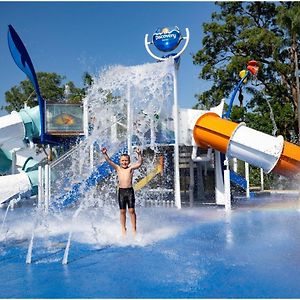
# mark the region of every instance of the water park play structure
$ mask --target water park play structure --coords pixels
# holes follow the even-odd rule
[[[146,158],[146,166],[137,176],[136,189],[144,193],[144,199],[156,193],[163,195],[171,194],[177,208],[182,208],[181,193],[180,170],[182,147],[188,148],[189,188],[190,203],[194,202],[194,169],[200,165],[204,169],[213,167],[215,178],[215,204],[231,208],[230,180],[246,180],[229,170],[229,160],[235,158],[262,169],[267,173],[276,172],[285,176],[293,176],[300,171],[300,147],[285,141],[281,136],[274,137],[249,128],[243,123],[237,124],[229,120],[231,108],[238,88],[242,85],[244,80],[259,71],[256,61],[250,61],[230,100],[228,112],[223,114],[224,100],[218,106],[206,111],[179,108],[177,96],[177,74],[180,56],[186,48],[189,40],[189,29],[184,38],[177,27],[160,29],[153,35],[151,43],[145,35],[145,48],[151,56],[161,62],[137,66],[127,67],[117,66],[106,69],[95,79],[93,84],[87,92],[83,105],[78,107],[46,104],[41,95],[32,62],[21,40],[10,24],[8,35],[8,42],[13,59],[21,70],[28,76],[34,87],[39,103],[37,107],[23,109],[0,118],[0,145],[1,167],[6,174],[0,177],[0,200],[1,204],[38,195],[38,206],[42,206],[47,210],[51,207],[62,208],[78,202],[90,205],[96,200],[91,196],[102,187],[103,181],[115,180],[111,174],[111,169],[99,154],[99,147],[106,146],[109,150],[113,160],[117,160],[123,151],[133,154],[133,147],[138,145],[144,150]],[[79,137],[77,144],[62,156],[48,164],[45,154],[36,154],[36,143],[55,145],[67,141],[75,136]],[[150,44],[169,55],[160,58],[150,50]],[[170,54],[184,39],[185,43],[180,52]],[[203,171],[198,173],[198,180],[203,181]],[[107,194],[114,192],[113,183]],[[159,179],[157,175],[164,173]],[[225,154],[225,161],[221,154]]]
[[[93,85],[87,90],[82,106],[44,103],[44,114],[40,115],[40,107],[27,108],[0,118],[0,161],[2,176],[0,176],[0,197],[3,204],[0,228],[0,258],[3,274],[0,286],[0,296],[4,298],[201,298],[299,298],[299,243],[300,226],[298,193],[293,196],[285,194],[255,197],[246,202],[244,198],[235,199],[234,209],[230,210],[231,184],[239,182],[247,192],[248,178],[231,172],[232,160],[244,160],[266,171],[291,176],[299,172],[299,147],[274,137],[230,121],[230,110],[223,113],[224,102],[208,111],[181,108],[177,106],[177,86],[178,56],[160,58],[160,62],[128,67],[112,66],[104,69],[94,77]],[[120,236],[118,208],[116,204],[116,176],[105,162],[99,148],[106,146],[112,159],[117,160],[123,151],[130,152],[134,161],[134,146],[143,148],[144,164],[135,172],[136,207],[138,222],[138,235],[134,239],[129,230],[125,239]],[[15,34],[9,34],[11,52],[32,80],[34,70]],[[157,40],[160,51],[165,50],[162,39],[179,38],[170,42],[170,50],[182,38],[175,27],[175,32],[166,29],[158,30],[150,43],[145,36],[146,50]],[[248,65],[229,102],[230,108],[244,77],[256,72],[256,63],[252,61]],[[51,161],[49,143],[58,153]],[[208,189],[212,196],[213,206],[207,206]],[[67,147],[60,154],[61,143]],[[183,40],[188,41],[188,29]],[[39,138],[44,130],[44,142]],[[40,124],[44,117],[44,129]]]

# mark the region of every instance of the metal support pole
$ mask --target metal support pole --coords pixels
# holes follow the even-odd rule
[[[237,158],[233,158],[233,170],[236,174],[238,170],[238,167]]]
[[[11,155],[12,155],[11,170],[11,174],[15,174],[17,173],[16,166],[16,149],[13,149]]]
[[[192,159],[190,159],[189,164],[190,176],[189,193],[190,207],[193,207],[194,199],[194,163]]]
[[[50,178],[49,174],[50,174],[49,170],[49,166],[47,163],[45,166],[45,199],[44,208],[46,213],[48,213],[49,207],[50,191]]]
[[[47,206],[48,204],[47,211],[48,213],[49,204],[51,200],[51,177],[52,175],[50,166],[49,165],[49,169],[48,182],[49,188],[48,197],[48,201]]]
[[[207,162],[204,162],[204,176],[206,177],[208,173]]]
[[[90,164],[90,169],[93,170],[94,166],[94,143],[92,143],[89,148]]]
[[[111,132],[111,140],[114,144],[117,140],[117,120],[116,116],[112,116],[111,121],[112,121]]]
[[[177,96],[178,98],[177,87],[177,76],[176,59],[180,57],[180,56],[185,50],[189,42],[189,30],[190,29],[186,28],[186,37],[183,37],[185,43],[182,49],[176,54],[172,56],[174,69],[173,75],[174,81],[174,103],[173,108],[174,130],[175,135],[174,152],[174,170],[175,174],[174,179],[174,192],[175,204],[178,209],[182,208],[181,207],[180,183],[179,160],[179,130],[178,101]],[[163,61],[171,58],[167,57],[162,58],[157,56],[150,50],[149,45],[153,42],[148,42],[148,34],[146,34],[144,41],[145,47],[148,53],[155,59],[159,61]]]
[[[249,176],[249,163],[245,162],[245,171],[246,187],[246,197],[249,198],[250,198],[250,191]]]
[[[224,164],[226,168],[224,171],[224,183],[225,201],[225,210],[231,210],[231,197],[230,188],[231,190],[230,181],[230,175],[229,162],[227,156],[224,162]]]
[[[38,169],[38,208],[40,209],[42,206],[44,191],[43,185],[44,187],[43,180],[43,170],[42,166],[39,166]]]
[[[86,99],[88,98],[86,98],[83,103],[83,118],[84,130],[84,134],[86,138],[88,137],[89,133],[89,122],[91,122],[91,120],[89,120],[88,103]]]
[[[204,196],[205,194],[203,178],[203,170],[202,163],[197,163],[197,181],[198,185],[197,192],[197,198],[200,200],[205,198]],[[205,168],[204,170],[204,177],[205,175]]]
[[[154,121],[155,123],[153,116],[150,120],[150,145],[153,149],[155,145],[156,136],[155,135],[155,126]]]
[[[178,101],[177,80],[177,72],[175,64],[175,60],[174,63],[174,73],[173,71],[174,77],[174,104],[173,108],[174,130],[175,137],[174,150],[174,168],[175,174],[174,178],[175,196],[175,204],[178,209],[181,209],[181,203],[180,186],[180,182],[179,161],[179,126],[178,105]]]
[[[260,172],[261,186],[261,191],[264,191],[264,173],[262,168],[260,168]]]
[[[131,155],[132,153],[132,125],[133,121],[132,108],[132,103],[131,96],[130,87],[128,84],[127,93],[127,142],[128,154]]]
[[[216,204],[219,205],[224,205],[225,203],[225,193],[223,175],[223,169],[221,163],[220,151],[215,151],[215,183],[215,190]]]

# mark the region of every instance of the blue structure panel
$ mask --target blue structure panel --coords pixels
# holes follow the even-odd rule
[[[230,181],[242,188],[244,190],[248,189],[247,188],[247,182],[245,178],[235,172],[231,170],[230,171]],[[255,197],[255,193],[251,192],[250,193],[250,198]]]

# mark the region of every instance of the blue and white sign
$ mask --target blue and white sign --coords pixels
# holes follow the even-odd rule
[[[163,61],[173,57],[176,63],[179,60],[180,56],[185,50],[188,44],[189,40],[189,29],[185,27],[186,36],[182,36],[181,32],[177,26],[171,27],[158,28],[152,36],[152,40],[150,42],[148,39],[148,34],[145,34],[145,40],[144,38],[145,47],[150,56],[151,56],[158,61]],[[164,52],[168,52],[167,54],[161,57],[157,55],[150,49],[150,45],[155,46],[157,50]],[[182,48],[176,53],[170,53],[178,47],[182,40],[186,40]]]
[[[180,43],[182,39],[182,37],[179,28],[176,26],[172,28],[165,27],[163,28],[158,28],[154,34],[153,35],[153,43],[156,47],[159,50],[163,52],[168,52],[173,50],[177,48]]]

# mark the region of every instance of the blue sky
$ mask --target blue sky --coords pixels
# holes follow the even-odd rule
[[[105,66],[119,64],[127,66],[142,64],[154,61],[145,50],[144,39],[146,32],[151,37],[155,30],[159,27],[178,25],[184,36],[186,26],[190,31],[190,42],[185,52],[182,56],[178,77],[179,107],[191,107],[196,103],[195,94],[207,89],[209,83],[198,79],[200,68],[192,64],[192,55],[200,49],[203,36],[202,23],[210,21],[212,12],[218,9],[214,2],[123,2],[0,2],[0,107],[4,104],[5,92],[26,78],[25,74],[16,66],[10,54],[7,43],[7,31],[9,23],[13,26],[23,41],[33,62],[36,72],[54,72],[66,76],[68,81],[72,81],[78,86],[82,86],[82,76],[85,71],[95,74]],[[1,110],[0,115],[6,114]]]

